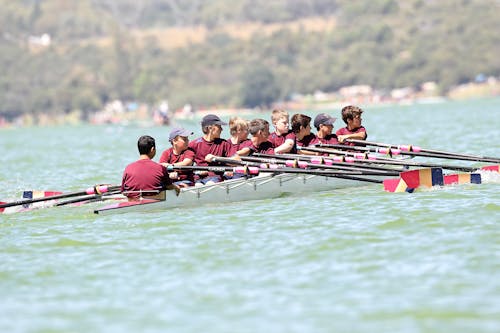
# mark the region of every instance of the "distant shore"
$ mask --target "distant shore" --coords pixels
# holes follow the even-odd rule
[[[432,104],[449,101],[500,96],[500,83],[492,77],[488,81],[479,83],[473,82],[461,85],[452,90],[445,96],[435,94],[435,87],[429,82],[428,87],[418,91],[414,91],[409,88],[394,90],[389,94],[382,94],[367,86],[358,86],[346,87],[336,92],[331,93],[317,92],[307,95],[296,95],[289,101],[276,103],[271,107],[263,109],[234,108],[221,106],[215,106],[207,108],[194,108],[189,105],[175,110],[162,110],[148,105],[135,102],[127,103],[118,100],[107,104],[105,108],[84,117],[83,112],[78,110],[59,115],[40,114],[36,115],[25,115],[9,120],[4,117],[0,116],[0,128],[63,125],[74,125],[85,123],[96,125],[109,124],[119,124],[123,125],[136,124],[144,126],[150,126],[169,125],[179,120],[185,120],[198,119],[209,113],[214,113],[222,117],[229,117],[236,116],[251,117],[261,113],[263,114],[274,108],[282,108],[289,111],[298,112],[302,110],[315,111],[340,109],[347,105],[359,105],[365,107],[373,107],[393,105]]]

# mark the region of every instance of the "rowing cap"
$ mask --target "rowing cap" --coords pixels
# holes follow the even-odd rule
[[[173,129],[172,130],[169,134],[169,139],[170,143],[172,141],[178,136],[188,137],[188,136],[193,134],[194,133],[190,131],[183,128],[178,127]]]
[[[326,125],[333,125],[336,120],[336,118],[329,115],[325,113],[321,113],[317,115],[314,120],[314,125],[317,129],[321,124]]]
[[[207,114],[209,115],[204,116],[201,122],[202,127],[213,125],[227,125],[227,123],[222,121],[217,115],[211,114]]]

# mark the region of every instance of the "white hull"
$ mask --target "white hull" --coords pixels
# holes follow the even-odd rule
[[[208,204],[219,204],[251,200],[273,198],[279,197],[287,194],[298,195],[302,193],[325,191],[351,187],[363,186],[372,183],[363,181],[323,176],[300,174],[262,174],[257,177],[247,179],[243,178],[231,180],[215,184],[196,187],[183,188],[178,196],[172,191],[166,191],[166,200],[143,200],[144,204],[132,204],[134,205],[120,204],[110,205],[94,211],[98,214],[146,210],[157,209],[166,209],[178,207],[187,207],[198,206]],[[361,176],[357,177],[382,180],[387,177]]]

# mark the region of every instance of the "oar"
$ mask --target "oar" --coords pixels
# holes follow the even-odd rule
[[[221,172],[232,172],[242,174],[250,174],[255,175],[259,174],[259,168],[255,167],[250,167],[246,166],[242,167],[236,167],[214,166],[176,166],[170,165],[167,167],[167,171],[184,170],[200,171]]]
[[[438,150],[426,149],[416,146],[408,145],[397,145],[353,139],[346,139],[346,141],[356,144],[390,148],[399,150],[401,154],[415,156],[434,157],[436,158],[453,159],[475,161],[481,162],[496,163],[500,163],[500,158],[475,155],[442,151]],[[350,146],[351,148],[354,146]]]
[[[337,161],[343,161],[349,163],[366,163],[371,164],[375,163],[378,164],[397,165],[418,167],[431,168],[441,168],[443,169],[470,172],[477,170],[477,168],[471,167],[449,165],[445,165],[430,163],[419,163],[411,161],[380,157],[373,154],[363,153],[347,152],[327,149],[311,147],[302,147],[303,150],[309,150],[322,153],[326,153],[344,155],[345,157],[340,156],[339,158],[333,156],[332,158]],[[351,156],[353,157],[346,157]]]
[[[102,194],[92,194],[74,198],[57,202],[54,206],[62,206],[75,203],[83,203],[88,201],[91,202],[98,201],[102,201],[106,199],[104,197],[120,194],[121,192],[119,188],[118,190],[114,191],[107,192]]]
[[[359,170],[374,170],[387,171],[391,172],[396,171],[401,172],[406,170],[403,168],[392,168],[384,166],[376,165],[370,165],[359,163],[354,162],[355,160],[347,166],[344,159],[338,160],[333,159],[321,156],[316,156],[297,154],[282,154],[274,155],[259,153],[255,153],[251,156],[259,157],[267,159],[276,159],[308,161],[313,164],[319,167],[328,166],[334,166],[333,168],[343,169],[348,168]]]
[[[120,189],[120,185],[97,185],[87,189],[83,191],[72,192],[58,195],[51,196],[25,200],[22,200],[0,204],[0,209],[15,206],[34,203],[39,202],[54,200],[72,197],[76,197],[86,195],[96,194],[100,194],[108,192],[116,191]]]
[[[367,172],[359,172],[353,171],[349,172],[341,170],[337,171],[300,169],[284,167],[276,164],[268,164],[237,160],[229,158],[220,157],[216,157],[211,160],[215,162],[230,164],[249,165],[258,165],[260,172],[277,173],[307,174],[347,179],[361,181],[376,183],[382,183],[382,181],[378,179],[373,179],[361,177],[357,177],[353,175],[373,175],[373,173]],[[376,175],[380,175],[378,172]]]
[[[334,162],[328,165],[324,164],[319,164],[309,163],[302,160],[296,160],[298,159],[291,160],[287,159],[287,160],[269,158],[265,158],[248,156],[239,157],[244,161],[258,162],[262,163],[281,164],[286,165],[287,167],[307,169],[306,168],[312,169],[339,170],[360,172],[358,173],[362,174],[379,175],[394,176],[399,175],[399,172],[395,170],[390,170],[386,168],[382,170],[371,169],[366,167],[360,167],[340,165],[333,165]]]

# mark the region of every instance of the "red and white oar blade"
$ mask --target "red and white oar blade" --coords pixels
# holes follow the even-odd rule
[[[392,192],[406,192],[411,193],[415,190],[413,188],[409,188],[405,181],[403,179],[399,178],[393,178],[389,179],[385,179],[383,182],[384,188],[385,191]]]
[[[444,185],[463,184],[481,184],[482,180],[481,179],[481,175],[478,173],[466,173],[462,174],[456,174],[444,175]]]
[[[440,186],[444,185],[443,173],[441,168],[429,168],[423,169],[401,172],[400,177],[405,181],[409,188],[415,189],[422,186],[429,188],[433,186]]]
[[[28,191],[24,191],[23,194],[22,198],[25,199],[33,199],[37,198],[48,197],[62,194],[64,192],[58,191],[51,191],[31,190],[26,190]]]
[[[495,172],[499,172],[500,174],[500,165],[492,165],[488,166],[485,166],[480,169],[482,170]]]

